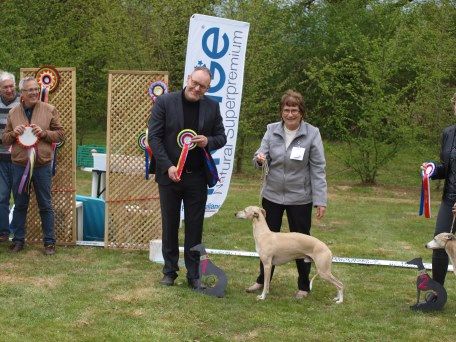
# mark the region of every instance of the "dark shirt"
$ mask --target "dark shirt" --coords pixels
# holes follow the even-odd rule
[[[182,92],[182,98],[184,118],[184,129],[191,129],[198,134],[199,110],[200,105],[200,101],[192,102],[187,100],[184,95],[184,89]],[[189,151],[184,168],[185,172],[204,172],[204,161],[202,157],[202,153],[198,147],[196,147]]]
[[[33,111],[33,108],[24,108],[25,114],[29,122],[30,124],[31,122],[32,115]]]

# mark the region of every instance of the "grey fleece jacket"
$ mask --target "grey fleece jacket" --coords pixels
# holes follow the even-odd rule
[[[253,160],[255,167],[262,167],[257,162],[256,156],[260,153],[264,154],[268,163],[269,168],[269,172],[262,190],[262,196],[268,200],[275,203],[285,205],[298,205],[307,204],[312,202],[314,206],[327,206],[327,188],[325,168],[326,164],[323,145],[319,129],[303,121],[302,121],[297,133],[287,150],[285,146],[285,134],[282,122],[278,122],[267,125],[267,130],[262,140],[260,148],[256,151]],[[303,160],[294,160],[289,158],[294,147],[297,148],[305,148]]]

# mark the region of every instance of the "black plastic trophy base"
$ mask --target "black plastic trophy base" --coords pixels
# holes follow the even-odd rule
[[[415,304],[409,307],[413,310],[429,312],[430,311],[435,311],[442,310],[447,300],[447,293],[444,287],[439,283],[433,280],[427,273],[422,262],[422,258],[416,258],[407,262],[407,264],[417,265],[419,273],[416,283],[417,295],[417,300]],[[421,292],[425,292],[425,301],[420,301]]]
[[[227,286],[227,278],[223,270],[213,264],[209,258],[203,244],[200,244],[195,246],[190,249],[192,251],[199,252],[200,254],[199,274],[200,278],[198,282],[198,286],[195,290],[204,294],[217,297],[225,297],[225,290]]]

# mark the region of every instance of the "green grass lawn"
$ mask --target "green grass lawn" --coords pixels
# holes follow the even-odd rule
[[[257,301],[255,295],[245,293],[244,289],[255,280],[258,270],[257,258],[214,255],[210,258],[226,272],[229,280],[226,298],[217,299],[199,294],[187,288],[184,268],[180,272],[176,287],[164,287],[157,284],[161,277],[161,265],[149,262],[147,251],[127,251],[85,247],[59,247],[55,256],[49,258],[42,255],[40,246],[28,246],[22,254],[12,255],[7,252],[7,244],[0,246],[0,340],[13,341],[75,340],[80,341],[345,341],[409,341],[414,340],[453,341],[453,325],[456,314],[456,278],[452,273],[447,276],[448,301],[443,311],[436,313],[413,312],[408,308],[416,300],[415,281],[418,272],[414,269],[341,264],[333,264],[333,272],[345,285],[345,303],[337,305],[332,302],[336,288],[318,278],[310,297],[299,301],[292,298],[296,289],[297,275],[294,263],[277,267],[267,301]],[[335,256],[406,261],[419,256],[429,263],[431,252],[422,247],[432,236],[440,194],[433,184],[432,197],[433,218],[429,220],[417,216],[420,184],[417,169],[424,157],[435,159],[428,151],[404,151],[394,162],[381,172],[378,186],[362,187],[354,175],[342,170],[335,151],[337,147],[329,144],[326,149],[328,158],[329,204],[326,217],[322,221],[313,220],[312,234],[327,243]],[[260,175],[249,170],[248,174],[234,177],[227,200],[218,214],[206,220],[203,241],[207,248],[254,251],[251,222],[234,219],[234,213],[248,205],[259,204]],[[78,173],[78,187],[85,182],[90,194],[90,176]]]

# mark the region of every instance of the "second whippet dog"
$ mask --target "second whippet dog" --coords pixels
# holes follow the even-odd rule
[[[431,249],[445,249],[453,266],[453,271],[456,276],[456,268],[455,264],[456,258],[456,236],[451,233],[440,233],[434,237],[434,239],[427,243],[424,247]]]
[[[280,265],[292,260],[309,257],[313,259],[318,273],[310,280],[310,288],[312,288],[312,282],[317,275],[334,285],[337,289],[337,295],[334,299],[338,304],[343,302],[343,284],[331,274],[332,254],[327,245],[314,237],[299,233],[278,233],[270,231],[265,218],[266,214],[264,209],[254,206],[250,206],[235,214],[237,218],[248,219],[252,219],[253,229],[253,233],[256,249],[264,266],[264,284],[262,294],[256,298],[264,300],[269,291],[270,278],[272,265]]]

